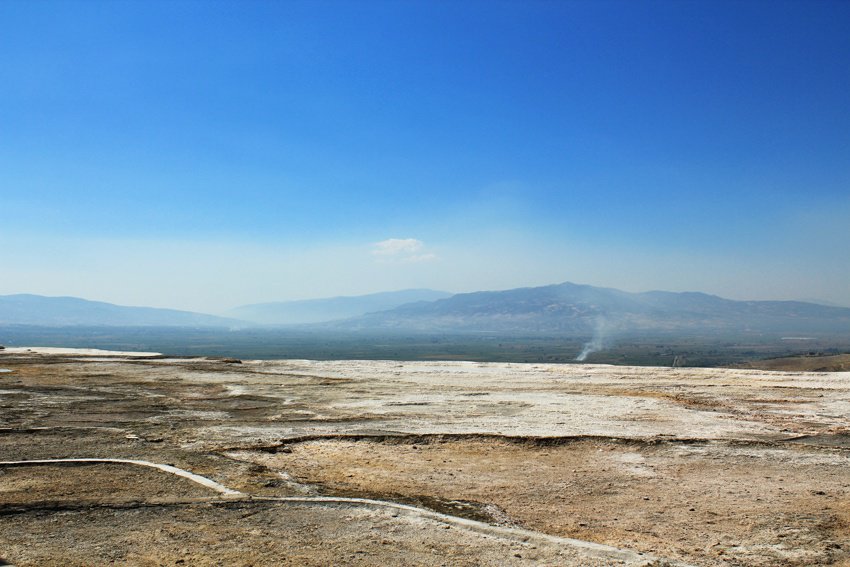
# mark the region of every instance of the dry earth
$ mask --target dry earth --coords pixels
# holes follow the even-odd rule
[[[813,354],[815,355],[792,356],[748,362],[737,366],[741,368],[769,370],[794,371],[835,372],[845,372],[850,371],[850,354],[824,355]]]
[[[88,353],[0,350],[0,401],[0,558],[15,565],[617,565],[850,565],[850,373],[443,362],[293,361],[229,361]],[[130,459],[170,465],[205,477],[241,494],[225,494],[164,470],[119,462],[22,463],[18,461],[73,458]]]

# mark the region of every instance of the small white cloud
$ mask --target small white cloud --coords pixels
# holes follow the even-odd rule
[[[383,261],[410,262],[425,262],[437,259],[436,254],[426,251],[424,243],[420,240],[411,238],[403,239],[392,238],[383,241],[377,242],[372,245],[372,255]]]
[[[411,238],[405,239],[400,239],[393,238],[382,241],[373,244],[372,254],[379,256],[394,256],[415,254],[424,248],[424,243],[419,240]]]

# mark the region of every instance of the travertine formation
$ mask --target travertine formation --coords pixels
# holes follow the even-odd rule
[[[0,559],[19,565],[129,564],[454,565],[625,565],[682,563],[700,565],[850,565],[850,373],[791,373],[748,370],[445,362],[334,361],[231,361],[75,351],[49,352],[11,348],[1,352],[0,411]],[[168,467],[99,461],[13,464],[18,461],[80,458],[143,461]],[[234,493],[227,495],[199,477]]]

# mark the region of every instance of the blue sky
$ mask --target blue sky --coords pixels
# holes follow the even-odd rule
[[[30,292],[212,311],[243,303],[421,287],[466,291],[573,281],[629,289],[700,290],[735,298],[814,298],[850,304],[850,2],[412,2],[4,2],[0,4],[0,243],[5,258],[0,293]]]

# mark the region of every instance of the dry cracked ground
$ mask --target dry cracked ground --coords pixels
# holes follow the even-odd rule
[[[16,565],[701,565],[850,565],[850,373],[445,362],[331,361],[243,361],[8,349],[0,357],[0,562]],[[103,460],[54,462],[82,458]]]

